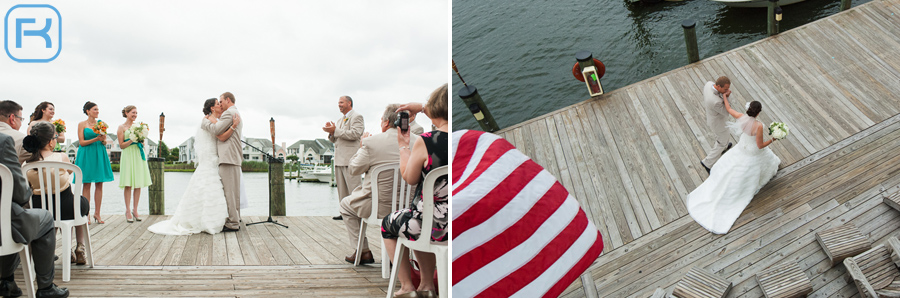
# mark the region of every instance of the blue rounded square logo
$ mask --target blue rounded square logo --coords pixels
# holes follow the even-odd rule
[[[56,59],[61,51],[61,15],[55,7],[47,4],[20,4],[12,7],[7,13],[5,19],[4,46],[7,54],[12,60],[22,63],[45,63]]]

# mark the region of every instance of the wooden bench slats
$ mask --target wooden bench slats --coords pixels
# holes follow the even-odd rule
[[[682,298],[692,298],[709,297],[720,298],[725,296],[731,289],[732,283],[725,280],[710,273],[705,270],[694,267],[677,283],[672,295]]]
[[[868,238],[864,235],[854,226],[850,224],[846,224],[834,228],[816,233],[816,238],[830,260],[832,265],[840,262],[847,257],[853,256],[861,253],[867,250],[871,247],[871,243]]]
[[[767,298],[778,297],[797,297],[805,295],[813,291],[810,281],[806,275],[795,262],[790,262],[777,265],[756,275],[757,281],[764,294]]]

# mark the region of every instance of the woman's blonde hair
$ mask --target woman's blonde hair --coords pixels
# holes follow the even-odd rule
[[[127,113],[134,109],[136,109],[136,106],[132,105],[127,105],[122,111],[122,113],[123,117],[127,118]]]
[[[444,120],[448,120],[448,84],[443,84],[442,86],[433,91],[429,98],[429,99],[424,108],[427,116],[430,118],[440,118]]]

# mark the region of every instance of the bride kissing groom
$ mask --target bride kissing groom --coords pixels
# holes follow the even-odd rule
[[[223,231],[238,231],[240,227],[240,216],[241,198],[246,196],[242,193],[241,164],[243,159],[241,141],[242,124],[233,93],[225,92],[218,99],[212,98],[205,101],[203,108],[204,117],[196,134],[194,144],[198,163],[194,172],[172,218],[155,224],[148,228],[151,232],[167,235],[187,235],[202,232],[213,234]]]

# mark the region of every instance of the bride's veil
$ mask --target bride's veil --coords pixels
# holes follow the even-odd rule
[[[749,116],[745,114],[739,118],[734,122],[729,122],[727,125],[732,132],[736,134],[743,133],[752,136],[756,135],[753,129],[756,122],[756,118]]]

